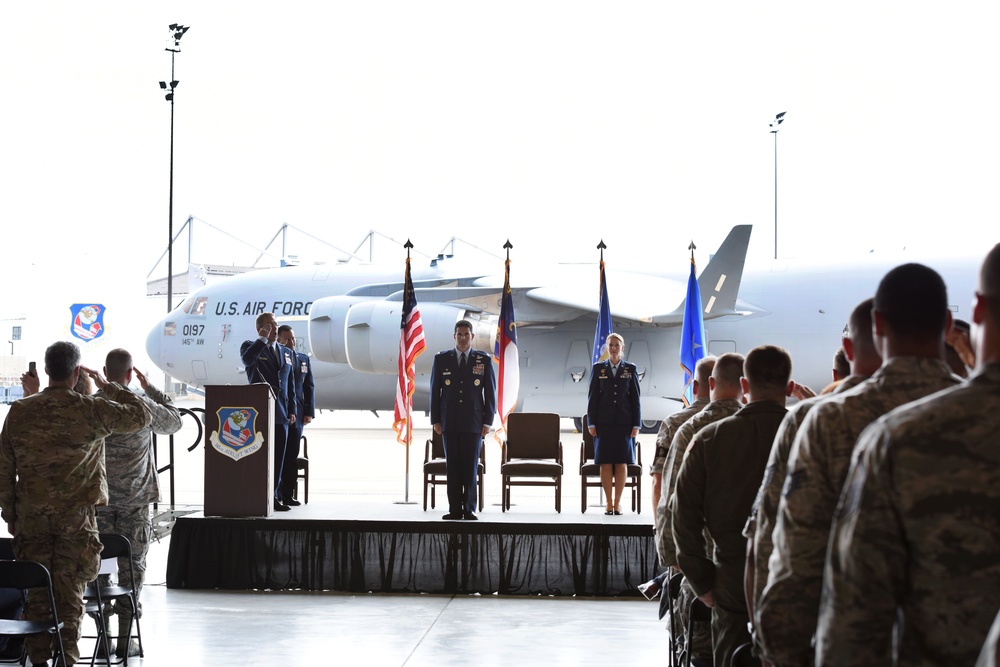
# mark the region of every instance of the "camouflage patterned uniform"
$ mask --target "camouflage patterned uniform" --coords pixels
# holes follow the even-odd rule
[[[762,482],[752,510],[743,531],[744,537],[754,540],[754,575],[753,608],[756,608],[768,577],[768,561],[772,552],[771,536],[777,512],[781,489],[786,475],[788,459],[794,438],[806,414],[819,401],[851,389],[867,378],[860,376],[852,375],[842,381],[832,393],[804,399],[790,406],[779,428],[772,446]],[[758,653],[761,646],[754,639]]]
[[[41,562],[51,572],[58,616],[64,624],[61,634],[68,663],[73,664],[79,657],[78,647],[85,585],[96,577],[99,569],[101,548],[95,521],[95,505],[106,503],[108,498],[104,464],[104,438],[111,433],[137,430],[149,424],[150,414],[141,399],[119,385],[111,382],[106,395],[119,403],[79,394],[68,388],[51,387],[12,404],[0,435],[0,507],[4,521],[15,524],[14,549],[17,559]],[[33,663],[44,663],[51,655],[50,638],[44,636],[27,639],[28,654]],[[50,614],[47,601],[30,595],[25,611],[28,619],[42,620]]]
[[[158,481],[151,443],[151,431],[164,436],[176,433],[182,426],[180,413],[172,404],[170,398],[150,385],[141,398],[146,404],[152,416],[150,426],[133,433],[109,435],[105,440],[105,456],[109,495],[107,507],[98,508],[97,523],[100,532],[124,535],[131,544],[135,582],[131,581],[127,559],[118,559],[118,582],[125,586],[134,586],[138,598],[145,578],[146,560],[152,529],[148,506],[159,499]],[[124,614],[120,621],[130,621],[129,614]],[[124,612],[127,607],[123,604],[118,611]],[[95,395],[102,396],[100,391]]]
[[[813,658],[811,645],[819,610],[824,560],[834,513],[847,473],[853,448],[859,434],[866,426],[889,410],[960,382],[939,359],[897,356],[889,360],[869,379],[853,389],[818,403],[807,414],[793,443],[772,539],[773,549],[769,563],[768,581],[755,610],[755,626],[765,659],[778,667],[809,664]]]
[[[662,526],[658,526],[657,547],[661,565],[677,567],[676,551],[672,530],[672,498],[677,477],[684,455],[694,435],[705,426],[735,414],[743,405],[739,399],[722,399],[708,403],[705,408],[683,423],[677,430],[671,442],[670,450],[663,469],[660,505],[657,509],[658,518],[663,517]],[[692,654],[695,658],[711,657],[711,630],[708,624],[698,624],[694,627]],[[683,594],[691,588],[686,579],[682,584],[682,594],[679,598],[674,612],[681,628],[687,628],[690,600],[695,596],[692,590],[689,595]]]
[[[662,474],[673,438],[680,426],[693,416],[704,409],[709,403],[709,397],[701,397],[689,406],[671,415],[662,422],[656,441],[656,457],[651,467],[651,471]],[[658,545],[660,541],[659,536],[665,525],[666,519],[666,494],[662,493],[657,506],[654,510],[654,519]],[[664,566],[668,565],[661,558],[660,564]]]
[[[728,665],[736,648],[750,640],[744,586],[747,540],[741,533],[759,488],[777,430],[786,412],[784,405],[773,401],[756,401],[747,405],[734,415],[703,428],[692,440],[679,473],[674,497],[673,528],[680,568],[697,594],[712,593],[714,600],[712,611],[712,641],[715,665]],[[705,528],[709,533],[714,546],[711,558],[706,556]]]
[[[896,410],[866,429],[859,440],[831,534],[830,550],[823,581],[823,604],[817,630],[816,660],[820,665],[890,665],[894,642],[898,648],[898,664],[918,666],[974,665],[1000,604],[1000,400],[1000,363],[986,366],[967,383]]]
[[[739,399],[720,399],[709,403],[706,407],[681,425],[674,436],[662,473],[662,487],[660,503],[663,507],[663,526],[658,532],[658,542],[657,547],[661,565],[677,567],[676,552],[672,532],[672,499],[676,484],[677,475],[683,461],[684,455],[695,434],[706,426],[736,413],[743,405]],[[661,513],[658,506],[657,510],[658,518]]]

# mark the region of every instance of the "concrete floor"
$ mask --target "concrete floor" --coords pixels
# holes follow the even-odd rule
[[[164,583],[167,540],[152,547],[149,560],[149,581],[143,592],[143,633],[146,658],[128,661],[138,666],[264,665],[309,664],[330,665],[361,663],[374,666],[521,665],[664,665],[665,622],[657,620],[657,604],[646,600],[478,596],[354,594],[297,592],[249,592],[168,590]],[[90,652],[89,644],[81,644],[81,651]]]

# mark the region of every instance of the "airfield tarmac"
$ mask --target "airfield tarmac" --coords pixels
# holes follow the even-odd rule
[[[529,597],[523,596],[354,594],[325,592],[207,591],[166,589],[165,578],[169,536],[150,546],[142,623],[145,657],[128,661],[139,666],[192,665],[281,665],[307,661],[320,665],[362,662],[373,666],[540,665],[658,664],[664,662],[665,622],[657,619],[657,604],[642,599]],[[447,509],[442,488],[436,510],[422,511],[421,466],[430,422],[422,415],[416,415],[414,444],[410,454],[409,501],[406,505],[406,452],[395,440],[391,413],[323,412],[306,428],[310,466],[310,505],[287,513],[352,513],[437,520]],[[518,489],[512,511],[522,518],[537,514],[539,520],[580,520],[578,462],[580,437],[567,419],[563,421],[564,481],[562,514],[554,513],[552,489]],[[200,512],[203,493],[203,449],[186,452],[197,431],[187,421],[176,441],[176,505]],[[499,446],[490,435],[487,440],[486,506],[481,520],[504,520],[500,511]],[[645,506],[640,516],[605,517],[597,489],[590,492],[586,521],[651,522],[648,485],[644,483]],[[201,407],[199,399],[181,399],[179,407]],[[168,500],[166,474],[160,476],[163,499]],[[652,455],[653,436],[646,436],[646,458]],[[83,640],[80,651],[90,652],[89,640]],[[7,406],[0,406],[0,417],[6,418]],[[167,453],[160,449],[161,464]]]

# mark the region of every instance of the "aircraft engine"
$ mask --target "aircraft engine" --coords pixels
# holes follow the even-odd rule
[[[402,302],[379,300],[363,297],[336,296],[317,300],[310,310],[309,335],[312,352],[319,361],[347,363],[354,371],[379,374],[397,374]],[[473,323],[475,336],[474,347],[492,352],[498,317],[467,308],[464,304],[430,302],[418,305],[424,332],[427,350],[417,361],[417,373],[430,372],[434,354],[454,346],[454,327],[457,320],[468,319]]]

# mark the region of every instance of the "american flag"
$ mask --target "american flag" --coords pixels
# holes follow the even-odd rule
[[[410,273],[410,257],[406,259],[405,279],[398,365],[398,379],[394,415],[395,419],[393,427],[397,434],[397,441],[408,446],[411,440],[410,427],[410,416],[415,375],[414,368],[416,358],[426,349],[424,333]]]
[[[498,364],[497,409],[501,423],[495,434],[499,440],[499,431],[506,432],[507,417],[516,406],[519,388],[519,362],[514,311],[509,279],[509,269],[510,259],[505,262],[505,281],[497,332],[494,354]]]

